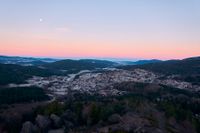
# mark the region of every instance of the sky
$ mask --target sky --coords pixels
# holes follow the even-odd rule
[[[21,56],[47,57],[62,58],[112,58],[135,59],[161,59],[165,60],[170,59],[180,59],[195,56],[200,56],[200,0],[0,0],[0,55]]]

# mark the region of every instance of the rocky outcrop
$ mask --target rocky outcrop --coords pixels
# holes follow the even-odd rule
[[[48,133],[64,133],[64,129],[58,129],[56,130],[49,130]]]
[[[21,133],[37,133],[38,132],[38,128],[35,126],[29,121],[28,121],[24,123],[22,127]]]
[[[52,121],[53,126],[56,128],[61,128],[62,126],[62,122],[61,118],[54,114],[53,113],[50,117],[50,118]]]
[[[77,122],[77,115],[70,110],[66,110],[62,116],[61,116],[64,122],[65,121],[69,121],[73,123],[74,124],[78,123]]]
[[[51,125],[51,122],[48,117],[42,116],[43,115],[38,115],[36,118],[36,122],[37,126],[41,129],[42,132],[44,132],[48,131]]]
[[[115,124],[120,122],[121,118],[119,114],[115,114],[111,115],[108,119],[109,124]]]

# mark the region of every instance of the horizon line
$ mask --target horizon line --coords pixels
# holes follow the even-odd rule
[[[160,60],[164,61],[171,60],[179,60],[195,57],[200,57],[198,56],[191,56],[184,58],[170,58],[166,59],[152,58],[131,58],[115,57],[86,57],[88,56],[82,57],[77,57],[79,56],[75,57],[76,56],[72,57],[63,57],[47,56],[32,56],[26,55],[28,56],[24,55],[12,55],[0,54],[0,56],[13,57],[31,58],[35,58],[48,59],[48,58],[51,59],[56,59],[60,60],[64,59],[62,60],[67,59],[77,60],[84,59],[92,59],[103,60],[118,61],[132,61],[147,60]]]

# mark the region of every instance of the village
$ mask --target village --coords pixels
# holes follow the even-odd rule
[[[181,81],[178,81],[170,77],[162,78],[160,78],[164,76],[160,74],[156,74],[142,69],[136,69],[132,71],[122,70],[118,69],[114,69],[112,70],[106,70],[101,72],[83,71],[76,74],[70,74],[67,76],[58,76],[42,77],[38,77],[34,76],[33,78],[29,79],[28,79],[26,84],[21,84],[17,85],[13,84],[8,85],[11,87],[15,87],[20,86],[20,87],[29,86],[35,86],[40,87],[44,89],[49,93],[55,96],[62,96],[66,95],[71,91],[77,91],[81,93],[95,94],[106,95],[104,96],[113,95],[119,95],[124,92],[120,92],[119,90],[113,89],[113,85],[117,83],[128,82],[133,82],[148,83],[159,84],[177,88],[189,90],[196,91],[200,90],[200,86],[195,86],[190,83]]]

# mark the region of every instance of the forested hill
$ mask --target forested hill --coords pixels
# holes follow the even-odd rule
[[[142,65],[132,65],[120,67],[120,68],[130,70],[138,68],[144,69],[159,73],[168,74],[174,74],[187,75],[191,75],[196,74],[194,75],[200,74],[200,57],[192,57],[194,58],[189,58],[181,60],[171,60],[159,62],[146,64]]]
[[[69,70],[67,71],[73,70],[77,71],[84,70],[91,70],[95,69],[100,68],[112,67],[118,65],[117,63],[109,61],[103,60],[98,60],[86,59],[78,60],[74,60],[66,59],[68,60],[63,60],[52,63],[47,64],[43,65],[45,67],[51,69],[52,69]]]
[[[46,69],[42,69],[37,67],[31,66],[23,66],[11,64],[0,64],[0,85],[5,85],[11,83],[22,83],[27,79],[33,76],[49,76],[55,74],[54,72]]]

